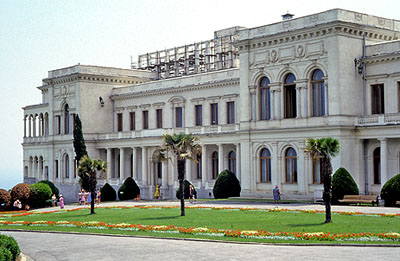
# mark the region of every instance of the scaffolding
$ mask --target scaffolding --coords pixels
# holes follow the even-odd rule
[[[131,61],[131,67],[156,72],[157,79],[163,79],[219,70],[233,68],[237,68],[239,57],[237,49],[233,44],[238,40],[239,36],[238,31],[243,27],[234,27],[214,32],[214,39],[183,46],[145,54],[139,55],[137,64]]]

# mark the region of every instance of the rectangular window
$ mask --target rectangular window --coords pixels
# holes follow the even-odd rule
[[[135,120],[135,112],[130,112],[130,130],[132,131],[136,129],[135,122],[136,118]]]
[[[212,103],[211,106],[211,125],[218,125],[218,104],[216,103]]]
[[[162,128],[162,109],[157,109],[156,112],[157,128]]]
[[[176,107],[175,110],[175,120],[176,122],[175,127],[179,128],[183,126],[182,123],[183,123],[182,120],[182,107]]]
[[[400,82],[398,82],[398,112],[400,112]]]
[[[58,160],[55,160],[55,178],[58,178],[59,177],[58,168],[59,170],[58,165]]]
[[[117,131],[120,132],[123,130],[123,114],[121,113],[117,113]]]
[[[372,114],[384,114],[384,85],[382,84],[379,84],[375,85],[371,85],[371,89],[372,93],[371,92],[372,104]]]
[[[202,105],[195,105],[195,112],[196,122],[196,126],[201,126],[202,124]]]
[[[148,121],[148,111],[143,111],[143,129],[147,129],[149,128]]]
[[[234,124],[235,122],[235,106],[233,101],[231,102],[227,102],[227,123],[230,124]]]

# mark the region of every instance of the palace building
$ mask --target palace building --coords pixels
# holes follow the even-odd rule
[[[331,137],[340,140],[340,153],[333,160],[333,170],[343,167],[349,171],[358,185],[362,194],[377,194],[386,181],[400,172],[400,21],[339,9],[332,10],[297,18],[286,16],[284,21],[253,28],[233,27],[215,32],[212,39],[188,45],[139,55],[137,62],[132,62],[132,70],[80,64],[50,71],[39,88],[42,94],[41,103],[24,107],[23,165],[25,182],[31,183],[46,179],[55,183],[67,199],[74,200],[79,189],[72,133],[76,114],[80,116],[89,157],[102,159],[108,163],[107,178],[98,180],[100,186],[106,182],[117,188],[129,176],[133,177],[141,189],[141,198],[152,199],[157,185],[161,185],[162,198],[174,198],[177,185],[177,169],[174,161],[154,162],[152,156],[156,148],[160,146],[162,134],[185,133],[199,137],[202,150],[197,163],[188,161],[186,167],[186,179],[193,183],[201,197],[209,197],[218,173],[225,169],[232,171],[239,179],[244,197],[271,197],[273,186],[278,184],[285,198],[310,199],[318,196],[322,189],[320,162],[304,152],[306,138]]]

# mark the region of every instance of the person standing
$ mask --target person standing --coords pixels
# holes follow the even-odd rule
[[[280,193],[278,185],[275,185],[274,189],[273,190],[273,195],[274,203],[277,204],[280,199]]]
[[[56,196],[54,193],[52,196],[52,207],[55,207],[56,205]]]
[[[155,199],[159,199],[160,197],[160,186],[158,185],[157,184],[156,189],[154,195]]]
[[[62,194],[60,194],[59,200],[60,204],[60,208],[63,209],[64,207],[64,199]]]

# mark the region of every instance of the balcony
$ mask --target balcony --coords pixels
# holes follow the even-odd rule
[[[395,113],[391,114],[380,114],[370,115],[359,117],[358,122],[358,126],[364,127],[369,126],[374,126],[391,125],[400,124],[400,113]]]

